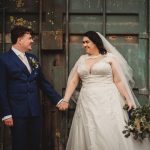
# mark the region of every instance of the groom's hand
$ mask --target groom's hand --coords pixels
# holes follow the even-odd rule
[[[66,110],[67,108],[68,110],[69,104],[69,103],[63,101],[59,104],[58,104],[57,108],[62,111]]]
[[[11,127],[9,126],[13,126],[13,119],[11,118],[7,118],[9,119],[5,119],[4,122],[5,125]]]

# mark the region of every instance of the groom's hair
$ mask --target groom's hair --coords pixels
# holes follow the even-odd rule
[[[18,25],[14,26],[14,27],[11,31],[11,40],[12,44],[16,44],[17,40],[19,37],[23,37],[24,35],[24,34],[28,33],[26,34],[31,34],[32,36],[33,32],[32,29],[19,25]]]
[[[102,40],[98,34],[94,31],[89,31],[87,32],[83,35],[87,37],[95,44],[99,51],[99,53],[103,55],[107,53],[106,49],[104,47]]]

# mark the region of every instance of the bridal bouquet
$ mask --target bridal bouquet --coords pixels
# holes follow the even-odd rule
[[[129,119],[126,126],[125,127],[125,131],[124,129],[123,133],[123,135],[124,133],[126,138],[130,136],[132,134],[134,139],[136,140],[140,140],[141,141],[146,138],[149,138],[150,141],[150,104],[148,104],[132,109],[129,113],[128,111],[129,115]],[[124,107],[125,110],[128,110],[128,106],[126,104]]]

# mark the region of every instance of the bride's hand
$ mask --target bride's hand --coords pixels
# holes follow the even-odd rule
[[[128,108],[128,112],[129,111],[134,108],[134,106],[132,102],[131,101],[127,101]]]
[[[59,104],[58,104],[57,108],[62,111],[67,110],[69,106],[69,103],[65,101],[63,101]]]

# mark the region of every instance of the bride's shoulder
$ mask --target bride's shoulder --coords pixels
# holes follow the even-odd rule
[[[79,57],[87,57],[88,55],[89,54],[84,54]]]
[[[80,56],[79,59],[83,59],[87,58],[88,54],[84,54]]]
[[[109,52],[106,54],[106,61],[110,63],[111,64],[116,60],[116,56],[113,54]]]
[[[117,59],[115,55],[109,52],[108,54],[107,52],[107,58],[110,59],[114,59],[112,60]]]
[[[108,59],[109,58],[115,58],[115,55],[109,52],[107,54]]]

